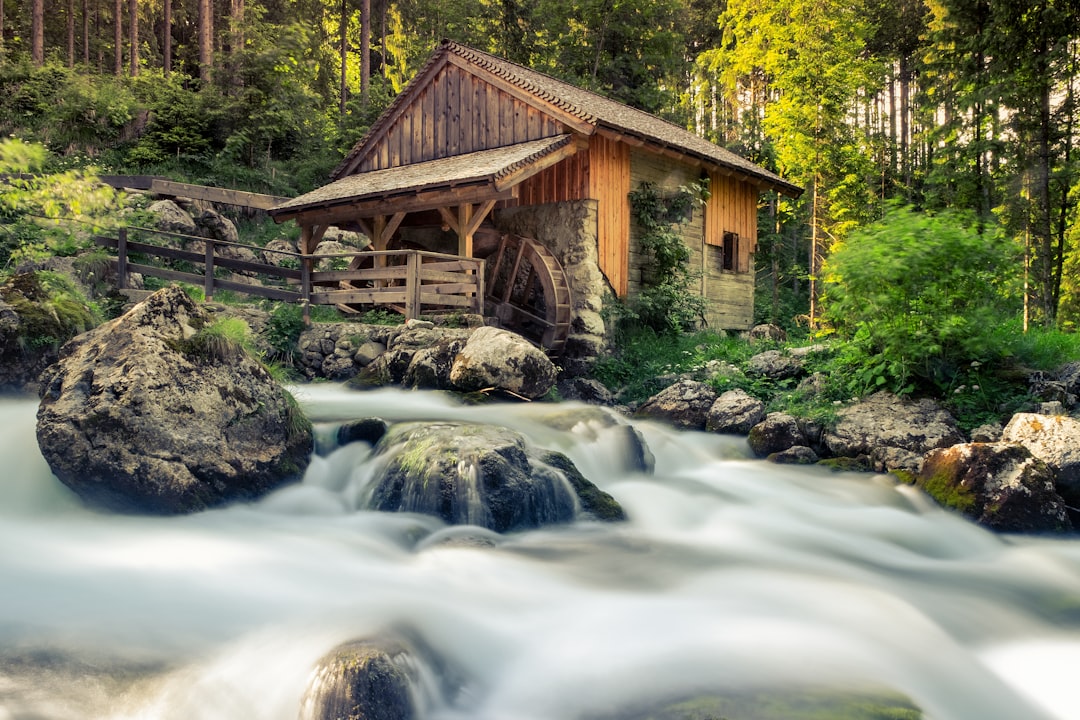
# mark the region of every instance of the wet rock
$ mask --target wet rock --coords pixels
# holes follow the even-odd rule
[[[596,407],[577,407],[559,403],[550,414],[536,418],[538,422],[561,431],[571,433],[584,440],[602,445],[616,457],[623,471],[630,472],[652,473],[655,466],[655,459],[642,434],[634,427],[624,422],[614,414]]]
[[[764,420],[751,428],[748,437],[748,443],[752,451],[756,456],[764,458],[775,453],[786,451],[795,446],[807,446],[807,440],[796,418],[784,413],[775,412],[768,414]]]
[[[1055,492],[1054,473],[1048,465],[1035,457],[1022,444],[1004,442],[961,444],[928,452],[916,483],[942,505],[954,510],[991,529],[1006,532],[1033,532],[1062,531],[1072,529],[1064,499]]]
[[[819,460],[819,456],[809,447],[799,445],[795,445],[784,450],[770,454],[766,459],[770,462],[778,464],[807,465],[816,464]]]
[[[618,404],[617,398],[599,381],[591,378],[575,377],[558,381],[556,388],[560,397],[564,400],[576,400],[590,404],[611,407]]]
[[[509,429],[481,424],[442,422],[438,423],[405,423],[393,426],[374,449],[383,462],[366,505],[372,509],[395,512],[415,512],[435,516],[450,524],[471,524],[501,533],[574,520],[580,492],[576,492],[571,480],[542,461],[540,454],[528,446],[523,436]]]
[[[703,430],[710,410],[717,399],[717,394],[709,385],[695,380],[685,379],[673,384],[644,402],[637,410],[636,415],[645,418],[664,421],[682,429]]]
[[[1071,506],[1080,507],[1080,420],[1067,416],[1053,416],[1031,413],[1018,413],[1012,417],[1002,433],[1002,441],[1020,443],[1035,456],[1047,464],[1055,474],[1057,490]]]
[[[560,471],[573,487],[579,499],[583,511],[597,520],[606,521],[619,521],[627,519],[625,513],[617,501],[609,494],[601,490],[583,476],[570,459],[561,453],[551,451],[541,454],[539,459],[543,463]]]
[[[197,511],[233,500],[252,499],[302,475],[312,447],[312,428],[291,396],[273,380],[266,369],[239,346],[199,332],[209,316],[179,288],[162,289],[119,318],[74,339],[63,348],[59,362],[46,373],[37,426],[38,445],[54,474],[90,504],[120,511],[171,514]]]
[[[344,423],[340,426],[337,433],[337,441],[339,446],[343,446],[353,442],[362,441],[374,445],[385,435],[388,429],[388,424],[380,418],[365,418]]]
[[[506,391],[531,399],[545,395],[556,383],[556,367],[545,354],[522,337],[507,331],[491,327],[484,327],[473,331],[465,345],[455,359],[451,368],[450,381],[456,389],[468,392],[489,388]]]
[[[878,392],[855,404],[841,409],[834,427],[824,434],[824,443],[832,454],[845,457],[876,456],[882,459],[879,469],[888,470],[896,468],[889,466],[887,448],[896,448],[907,451],[907,455],[921,456],[933,449],[955,445],[964,441],[953,417],[932,400],[926,399],[915,401],[903,400],[888,392]]]
[[[313,672],[301,703],[299,720],[411,720],[418,717],[413,687],[418,682],[416,660],[406,646],[398,642],[361,640],[344,644],[334,649],[320,660]]]
[[[761,401],[742,390],[731,390],[720,395],[708,411],[705,428],[711,432],[746,435],[756,425],[766,418],[765,404]]]
[[[453,387],[450,377],[453,363],[466,343],[466,338],[444,339],[436,342],[433,346],[416,351],[412,357],[402,379],[404,387],[426,389],[449,389]]]

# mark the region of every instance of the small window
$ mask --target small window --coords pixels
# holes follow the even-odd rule
[[[722,263],[722,270],[737,271],[739,237],[737,233],[729,232],[723,233],[723,241],[722,246],[723,250]]]

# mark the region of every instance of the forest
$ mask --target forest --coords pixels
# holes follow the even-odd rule
[[[91,166],[101,172],[154,174],[288,196],[321,185],[334,165],[408,81],[440,38],[450,38],[502,56],[661,116],[732,149],[807,189],[798,200],[762,196],[758,259],[758,319],[815,327],[820,321],[831,256],[899,205],[940,214],[975,230],[996,260],[998,295],[1024,324],[1071,330],[1080,318],[1080,230],[1077,221],[1076,101],[1080,26],[1079,0],[727,0],[153,0],[0,0],[0,132],[48,147],[59,170]]]

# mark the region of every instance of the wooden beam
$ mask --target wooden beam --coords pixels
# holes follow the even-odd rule
[[[450,229],[456,233],[459,233],[459,227],[457,218],[448,207],[439,207],[438,210],[443,220]]]
[[[466,233],[471,237],[476,231],[494,207],[496,203],[496,200],[489,200],[480,204],[474,213],[471,221],[466,229]]]
[[[495,186],[500,190],[514,186],[546,169],[555,165],[576,154],[580,148],[578,144],[572,141],[564,146],[553,151],[533,162],[519,168],[496,181]]]
[[[473,235],[468,229],[471,223],[473,212],[473,206],[469,203],[458,206],[458,255],[471,258],[472,256]]]
[[[324,224],[335,225],[352,221],[358,218],[369,218],[389,212],[402,212],[406,213],[435,210],[441,207],[451,207],[466,203],[478,203],[490,200],[511,200],[517,197],[517,186],[501,191],[496,190],[488,184],[466,188],[459,188],[416,195],[404,195],[387,198],[379,198],[340,205],[329,208],[312,208],[282,218],[294,217],[302,224]]]
[[[154,178],[151,182],[149,188],[150,192],[157,194],[253,208],[267,210],[288,201],[289,198],[280,197],[256,193],[182,183]]]

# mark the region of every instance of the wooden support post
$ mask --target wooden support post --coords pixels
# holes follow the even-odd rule
[[[473,235],[474,229],[470,229],[473,216],[473,208],[472,204],[463,204],[458,207],[458,215],[457,230],[459,235],[458,250],[458,255],[471,258],[473,254]]]
[[[478,262],[478,268],[476,272],[476,281],[477,285],[476,294],[474,298],[473,310],[477,314],[483,315],[484,311],[485,285],[485,265],[486,261],[482,260]]]
[[[411,251],[407,257],[406,292],[406,319],[414,319],[420,315],[420,302],[421,288],[420,271],[421,257],[417,252]]]
[[[128,288],[128,273],[127,240],[127,228],[120,228],[118,234],[118,243],[117,247],[118,251],[117,268],[117,288],[121,290]]]
[[[205,246],[204,277],[204,295],[207,302],[212,301],[214,289],[214,239],[205,239]]]

